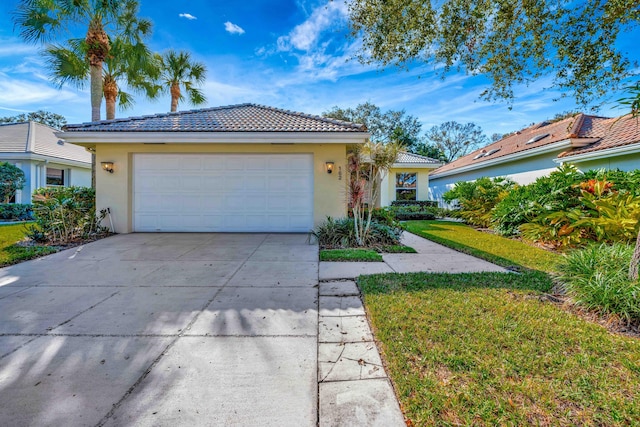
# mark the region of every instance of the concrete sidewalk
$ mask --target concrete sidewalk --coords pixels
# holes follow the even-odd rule
[[[405,231],[402,238],[402,243],[417,250],[416,254],[403,253],[397,254],[383,254],[383,262],[320,262],[319,271],[319,281],[354,279],[361,275],[398,272],[396,273],[421,272],[448,273],[497,272],[509,272],[505,268],[446,247]]]

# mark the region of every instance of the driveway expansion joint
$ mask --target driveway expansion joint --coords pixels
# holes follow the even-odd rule
[[[398,402],[375,343],[362,301],[361,292],[352,279],[320,281],[318,332],[318,370],[319,426],[373,425],[388,426],[404,426],[405,422]]]

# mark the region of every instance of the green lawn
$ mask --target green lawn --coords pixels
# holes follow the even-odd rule
[[[331,261],[350,262],[354,261],[365,262],[383,262],[382,256],[373,250],[367,249],[326,249],[320,251],[320,261]]]
[[[559,255],[536,247],[525,244],[519,241],[488,233],[478,231],[462,223],[443,221],[408,221],[402,225],[406,230],[412,233],[449,247],[505,267],[521,267],[548,272],[553,272],[559,259]]]
[[[439,425],[599,425],[616,426],[637,425],[640,418],[640,340],[613,335],[600,326],[586,321],[540,298],[552,285],[549,275],[535,271],[526,271],[522,274],[502,273],[449,274],[414,273],[361,276],[358,282],[363,292],[368,314],[406,417],[416,426]]]
[[[413,248],[408,246],[400,245],[393,245],[389,246],[385,246],[379,249],[378,252],[383,253],[417,253],[417,251]]]
[[[4,266],[14,264],[21,261],[31,259],[51,253],[56,252],[56,248],[44,246],[24,247],[15,245],[15,243],[23,239],[26,234],[26,227],[24,223],[22,224],[0,225],[0,266]]]

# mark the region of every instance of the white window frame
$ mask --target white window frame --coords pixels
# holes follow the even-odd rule
[[[411,200],[418,200],[418,172],[396,172],[394,182],[394,200],[398,200],[398,190],[415,190],[415,198]],[[415,175],[415,187],[398,187],[398,175]]]

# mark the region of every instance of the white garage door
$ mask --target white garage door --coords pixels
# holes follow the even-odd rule
[[[251,154],[135,154],[134,159],[134,230],[140,232],[247,232],[307,232],[313,227],[313,160],[311,154],[285,154],[281,155]]]

